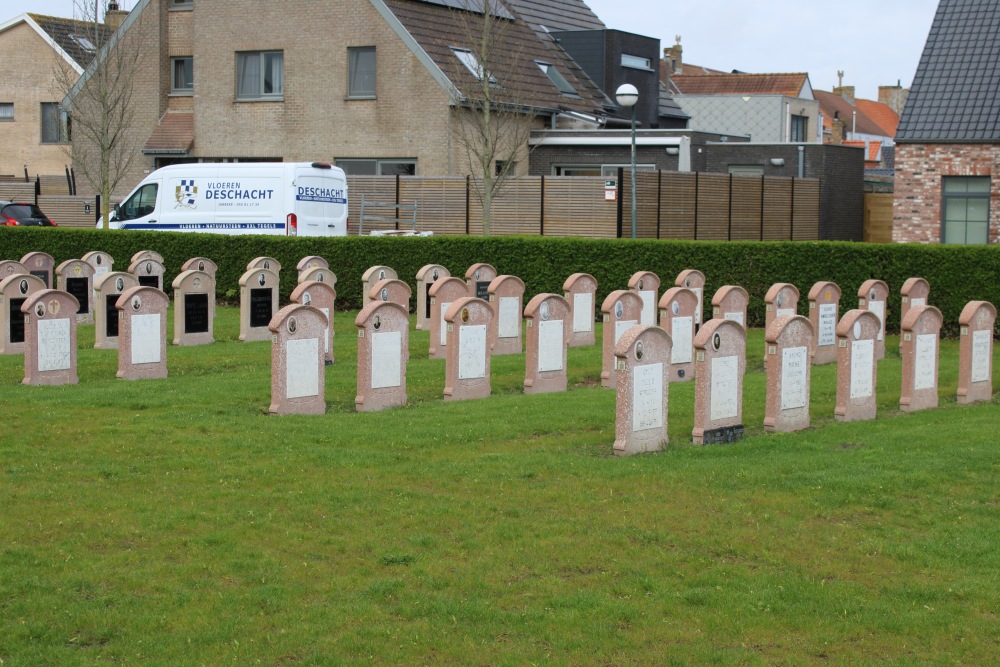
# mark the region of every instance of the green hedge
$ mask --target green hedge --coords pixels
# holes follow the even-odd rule
[[[184,261],[193,256],[207,256],[219,264],[218,297],[235,299],[239,278],[252,258],[266,254],[282,263],[281,292],[284,300],[296,285],[295,264],[306,254],[326,257],[337,278],[338,305],[348,310],[361,306],[361,276],[367,268],[378,263],[391,266],[415,288],[415,272],[426,263],[440,263],[460,278],[471,264],[484,261],[495,266],[500,273],[517,275],[525,282],[528,296],[541,292],[562,293],[564,278],[575,272],[589,272],[599,281],[599,302],[610,290],[626,288],[629,277],[637,270],[652,270],[660,276],[665,290],[681,270],[694,267],[706,274],[705,309],[709,314],[712,293],[723,284],[739,284],[750,293],[749,326],[762,326],[764,316],[763,295],[775,281],[797,284],[801,294],[799,313],[808,314],[807,292],[818,280],[832,280],[843,288],[842,312],[857,306],[857,289],[864,280],[879,278],[890,286],[888,329],[898,331],[899,288],[908,277],[921,276],[931,283],[931,303],[943,311],[947,332],[956,332],[958,315],[969,300],[982,299],[1000,305],[1000,246],[881,245],[832,242],[713,242],[521,237],[428,237],[424,238],[370,237],[305,238],[59,229],[6,228],[0,234],[0,259],[18,259],[30,251],[46,251],[60,262],[96,249],[108,252],[116,261],[116,269],[127,270],[127,261],[137,250],[152,249],[165,258],[168,285]]]

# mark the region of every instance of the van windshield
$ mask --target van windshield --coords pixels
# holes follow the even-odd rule
[[[151,214],[155,208],[158,185],[155,183],[148,183],[135,192],[128,200],[119,207],[117,218],[122,221],[135,219]]]

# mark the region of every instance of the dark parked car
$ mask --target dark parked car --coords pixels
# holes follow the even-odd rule
[[[35,204],[18,202],[0,201],[0,226],[58,226],[43,213]]]

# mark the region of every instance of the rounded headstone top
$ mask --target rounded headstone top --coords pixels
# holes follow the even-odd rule
[[[984,326],[987,324],[981,320],[985,316],[989,321],[990,327],[995,324],[997,313],[997,309],[991,302],[978,300],[976,301],[970,301],[963,309],[959,317],[959,324],[966,326]]]
[[[119,292],[123,292],[128,289],[137,285],[137,280],[133,274],[119,271],[113,271],[103,275],[98,276],[94,279],[93,288],[97,291],[102,291],[106,289],[106,285],[110,285],[112,290]],[[117,285],[119,280],[122,282],[122,286]]]
[[[911,296],[925,296],[929,294],[930,288],[928,281],[920,277],[912,277],[903,282],[901,289],[901,294]]]
[[[0,260],[0,278],[4,278],[11,275],[24,274],[30,273],[29,272],[26,267],[20,262],[12,260]]]
[[[375,265],[366,270],[362,276],[362,281],[371,284],[380,280],[391,279],[397,279],[398,276],[395,270],[388,266],[382,265]]]
[[[80,259],[80,260],[88,263],[96,267],[107,267],[109,270],[114,263],[114,259],[108,253],[101,251],[91,251],[84,254]]]
[[[182,264],[181,268],[181,272],[192,270],[198,270],[209,274],[214,277],[218,270],[217,264],[212,260],[206,257],[193,257]]]
[[[571,310],[570,304],[565,298],[560,295],[552,293],[541,293],[534,296],[524,308],[524,318],[536,318],[544,321],[550,319],[566,318]],[[568,320],[566,322],[568,326]]]
[[[741,286],[735,285],[725,285],[718,289],[713,296],[712,303],[715,306],[721,305],[724,300],[731,295],[740,295],[745,303],[749,303],[749,294],[746,289]]]
[[[614,353],[615,357],[630,358],[639,363],[656,358],[660,360],[668,360],[670,351],[672,347],[672,340],[670,334],[662,328],[652,325],[635,325],[624,332],[614,346]]]
[[[355,325],[360,328],[367,327],[369,322],[376,316],[384,317],[387,312],[392,313],[394,317],[403,317],[408,326],[409,318],[409,313],[404,307],[395,302],[389,301],[373,300],[361,309],[355,319]]]
[[[388,301],[389,293],[397,293],[404,297],[408,300],[412,294],[412,288],[404,281],[394,278],[380,279],[369,287],[369,298],[378,301]]]
[[[794,284],[786,283],[776,283],[766,292],[765,299],[765,303],[776,303],[779,297],[783,292],[788,295],[796,303],[800,295],[798,288]],[[787,304],[779,304],[779,307],[785,307]]]
[[[597,280],[591,275],[587,273],[574,273],[568,277],[564,283],[563,288],[566,292],[575,290],[584,291],[596,291],[598,284]]]
[[[775,318],[767,328],[765,332],[765,341],[768,343],[777,343],[786,342],[781,340],[790,336],[800,338],[806,342],[811,342],[813,333],[813,329],[812,322],[806,317],[799,315],[787,315]]]
[[[675,280],[675,286],[681,287],[696,288],[704,287],[705,283],[705,276],[701,271],[694,269],[687,269],[680,273]]]
[[[312,328],[318,332],[323,332],[328,325],[327,316],[316,307],[297,303],[292,303],[278,310],[267,325],[268,330],[276,334],[283,332],[290,334],[305,334],[307,328]],[[320,352],[324,346],[319,345]]]
[[[52,289],[43,289],[28,296],[21,307],[21,312],[40,317],[68,317],[77,313],[80,306],[79,301],[72,295],[64,291]],[[37,308],[40,304],[41,309]]]
[[[20,259],[21,263],[30,269],[33,268],[39,268],[47,265],[50,266],[54,266],[55,262],[53,257],[45,252],[34,251],[26,254]]]
[[[459,294],[464,295],[468,293],[468,288],[465,282],[457,277],[444,277],[433,283],[429,290],[430,297],[436,297],[440,294]]]
[[[323,258],[319,256],[306,256],[299,260],[296,266],[297,271],[301,272],[307,269],[318,268],[329,269],[329,263]]]
[[[270,287],[277,288],[279,283],[279,276],[275,271],[268,269],[258,268],[248,270],[239,278],[239,286],[249,286],[255,288],[271,286]]]
[[[901,329],[905,331],[911,331],[918,328],[924,328],[939,329],[943,323],[943,316],[939,309],[933,306],[928,305],[911,307],[901,321]]]
[[[638,271],[632,275],[628,282],[629,289],[646,291],[647,290],[658,290],[661,284],[660,278],[656,273],[649,271]]]
[[[19,298],[28,294],[47,289],[47,285],[40,278],[27,274],[16,274],[0,278],[0,295],[9,295],[15,298]]]
[[[858,296],[860,299],[873,300],[883,300],[887,298],[889,291],[888,285],[883,281],[875,279],[871,279],[864,282],[858,290]]]
[[[808,294],[808,299],[812,301],[818,301],[839,302],[842,292],[840,288],[836,283],[829,281],[819,281],[812,286]],[[829,293],[829,297],[825,296]]]
[[[498,274],[497,269],[490,264],[486,263],[475,263],[466,270],[465,277],[467,280],[482,281],[488,280],[492,281]]]
[[[452,303],[445,313],[444,318],[445,322],[460,323],[465,323],[471,320],[478,320],[489,322],[493,320],[493,312],[488,302],[482,299],[474,297],[463,297]]]
[[[70,259],[60,263],[56,269],[57,274],[62,276],[71,278],[78,277],[88,277],[92,278],[94,274],[94,266],[84,260],[76,259]]]
[[[641,312],[642,304],[642,300],[636,292],[629,290],[615,290],[608,294],[601,305],[602,312],[609,313],[614,312],[616,304],[620,302],[636,309]],[[622,316],[616,313],[617,318]]]
[[[672,308],[671,304],[676,302],[679,306],[679,311],[684,312],[688,312],[693,315],[697,307],[698,299],[697,295],[690,288],[674,286],[665,291],[661,297],[658,305],[659,309],[671,311],[670,314],[677,315],[678,313],[672,312]]]
[[[133,311],[146,310],[166,310],[170,300],[166,293],[154,287],[148,286],[135,286],[124,290],[116,301],[116,307],[120,310],[128,309]]]
[[[444,266],[437,264],[427,264],[420,268],[415,276],[418,281],[428,281],[433,282],[442,278],[451,276],[449,270]]]
[[[702,349],[709,349],[712,345],[714,336],[718,334],[721,336],[736,336],[740,339],[745,342],[746,338],[746,330],[743,326],[733,320],[711,319],[702,324],[699,330],[695,335],[693,343],[694,347]]]
[[[184,271],[176,276],[172,282],[173,289],[202,289],[203,285],[206,290],[211,286],[214,290],[214,285],[215,279],[213,275],[207,272],[194,269],[190,269]],[[194,283],[198,280],[203,281],[199,286]]]
[[[836,328],[836,336],[851,339],[857,339],[860,335],[855,328],[855,324],[859,324],[862,327],[870,327],[872,331],[871,337],[875,337],[880,329],[880,322],[878,317],[869,311],[857,309],[852,309],[843,315]]]
[[[491,280],[488,290],[489,293],[493,293],[502,289],[507,290],[519,291],[523,294],[525,287],[524,283],[519,277],[511,275],[500,275]]]
[[[276,274],[280,273],[281,269],[281,264],[274,257],[261,256],[253,259],[247,265],[247,270],[258,269],[266,269],[272,271]]]
[[[151,259],[163,264],[165,259],[157,252],[150,250],[142,250],[133,255],[130,261],[133,263],[147,259]]]
[[[308,292],[310,295],[310,302],[319,292],[330,299],[336,299],[336,291],[334,286],[330,283],[322,281],[313,280],[311,281],[306,281],[297,285],[290,295],[290,300],[294,302],[309,305],[305,300],[304,295]]]
[[[129,273],[145,275],[161,275],[165,273],[165,267],[160,261],[150,257],[133,261],[128,268]]]

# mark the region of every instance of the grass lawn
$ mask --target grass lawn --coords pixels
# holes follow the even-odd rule
[[[214,346],[168,349],[170,379],[140,382],[116,381],[117,352],[93,350],[93,327],[80,327],[78,386],[22,387],[22,357],[0,357],[0,665],[116,663],[163,664],[876,664],[996,664],[1000,649],[1000,460],[998,403],[956,405],[958,341],[941,344],[940,409],[908,415],[898,411],[901,364],[895,336],[887,339],[888,358],[878,365],[879,420],[851,425],[834,422],[835,367],[813,369],[812,429],[795,435],[764,434],[763,332],[751,330],[744,402],[748,438],[732,446],[692,446],[693,383],[670,385],[670,447],[659,455],[613,458],[615,392],[599,388],[600,346],[569,350],[570,392],[523,396],[524,355],[493,358],[493,397],[479,401],[443,403],[444,360],[427,360],[428,332],[412,332],[408,407],[378,413],[355,414],[355,313],[337,313],[336,365],[326,368],[326,416],[270,417],[270,343],[238,343],[238,310],[220,307]]]

